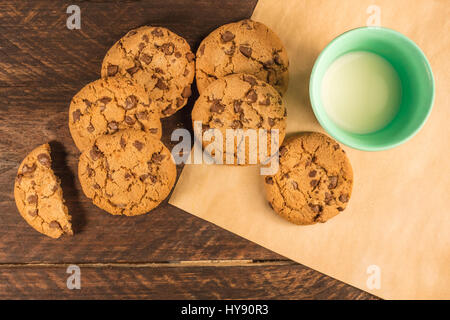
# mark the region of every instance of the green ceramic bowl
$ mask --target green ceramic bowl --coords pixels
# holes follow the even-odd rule
[[[316,117],[324,129],[335,139],[348,146],[359,150],[372,151],[386,150],[402,144],[415,135],[421,128],[430,114],[434,99],[434,80],[430,65],[421,49],[411,40],[400,33],[390,29],[379,27],[363,27],[348,31],[339,36],[329,43],[316,60],[310,79],[310,98],[312,107]],[[322,105],[321,96],[321,88],[323,76],[329,67],[336,59],[345,54],[354,51],[368,51],[380,55],[390,62],[397,72],[401,81],[402,93],[401,103],[396,117],[385,127],[375,132],[367,134],[356,134],[345,130],[337,126],[328,116]]]

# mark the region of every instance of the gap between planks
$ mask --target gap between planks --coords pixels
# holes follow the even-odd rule
[[[174,261],[162,262],[140,263],[63,263],[9,263],[0,264],[0,269],[5,268],[41,268],[62,267],[66,267],[70,265],[76,265],[80,267],[91,268],[157,268],[164,267],[168,268],[187,267],[244,267],[267,266],[280,266],[299,265],[291,260],[199,260],[197,261]]]

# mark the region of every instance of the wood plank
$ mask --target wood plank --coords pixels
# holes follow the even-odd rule
[[[108,48],[129,30],[147,24],[164,26],[186,38],[192,48],[196,49],[201,40],[211,31],[223,24],[249,17],[257,1],[190,0],[186,1],[168,0],[142,1],[85,1],[77,3],[81,10],[81,30],[69,30],[66,26],[66,9],[74,1],[1,0],[0,5],[0,76],[0,86],[32,86],[43,85],[48,86],[81,85],[99,78],[101,62]]]
[[[67,290],[66,282],[69,275],[66,272],[67,266],[4,267],[0,268],[0,299],[376,299],[376,297],[300,265],[295,264],[279,265],[249,265],[223,267],[193,266],[185,266],[180,264],[163,267],[141,266],[132,267],[126,266],[80,266],[81,272],[81,290]]]

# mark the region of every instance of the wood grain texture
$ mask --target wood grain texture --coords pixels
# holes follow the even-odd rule
[[[131,1],[76,1],[81,10],[81,30],[69,30],[66,26],[66,10],[69,5],[76,4],[72,1],[30,0],[15,1],[11,0],[2,0],[0,4],[0,49],[0,86],[20,86],[24,87],[35,86],[73,86],[78,87],[99,77],[102,60],[107,50],[122,36],[131,29],[148,24],[164,26],[186,38],[192,48],[196,49],[201,40],[210,32],[222,24],[250,17],[257,0],[236,1],[204,0],[181,1],[177,0]]]
[[[335,280],[300,265],[287,264],[271,265],[254,265],[250,264],[245,266],[211,267],[206,266],[198,267],[169,267],[160,266],[156,267],[146,266],[127,267],[114,266],[104,267],[80,266],[81,274],[81,290],[67,290],[66,281],[69,276],[66,272],[67,266],[51,267],[30,267],[0,268],[0,299],[25,299],[29,298],[52,299],[103,299],[107,297],[113,299],[339,299],[343,297],[350,299],[374,299],[375,297]]]
[[[149,214],[132,218],[111,216],[97,208],[83,195],[77,177],[77,163],[79,154],[70,136],[68,126],[68,107],[72,96],[86,84],[98,78],[102,59],[109,47],[130,29],[147,24],[160,25],[169,28],[187,39],[194,51],[203,37],[218,26],[250,16],[257,1],[158,0],[152,1],[78,1],[81,11],[81,30],[67,30],[66,25],[66,9],[73,1],[33,0],[18,1],[4,0],[0,2],[0,266],[0,298],[47,298],[94,298],[297,298],[371,298],[368,294],[300,265],[287,261],[283,257],[174,207],[165,202]],[[74,222],[75,235],[57,240],[49,239],[33,230],[18,214],[13,197],[13,182],[19,164],[28,152],[38,145],[51,140],[54,171],[61,179],[65,197]],[[191,128],[190,113],[197,94],[194,87],[194,94],[186,107],[171,117],[163,120],[163,141],[169,148],[175,144],[170,141],[170,133],[176,128]],[[80,292],[67,289],[64,263],[94,264],[83,268],[83,288]],[[258,260],[268,261],[263,265],[233,266],[219,262],[217,267],[187,267],[175,261],[220,260],[226,259],[251,261]],[[144,267],[137,267],[135,263],[145,263]]]

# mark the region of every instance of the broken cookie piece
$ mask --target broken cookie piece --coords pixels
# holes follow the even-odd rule
[[[64,204],[63,193],[60,184],[59,178],[55,176],[51,168],[51,163],[50,148],[49,144],[43,144],[35,149],[27,155],[19,167],[14,188],[14,195],[17,207],[23,218],[36,230],[52,238],[58,238],[63,234],[73,234],[71,223],[71,217],[68,212],[67,208]]]

